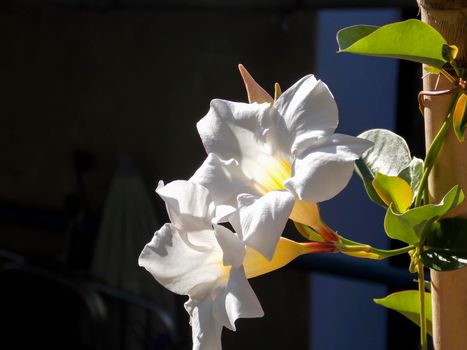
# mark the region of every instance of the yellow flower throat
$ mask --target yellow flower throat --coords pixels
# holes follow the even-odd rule
[[[254,172],[253,177],[255,183],[255,187],[263,194],[276,190],[281,190],[285,189],[283,183],[292,176],[291,165],[287,161],[270,157],[265,157],[259,160],[256,167]]]

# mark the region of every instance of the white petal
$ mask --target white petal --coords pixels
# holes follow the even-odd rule
[[[299,157],[303,151],[308,149],[310,147],[318,145],[326,141],[330,135],[330,134],[324,131],[320,130],[311,130],[313,131],[304,132],[299,135],[295,138],[291,147],[291,153],[295,159],[296,158]]]
[[[230,265],[236,268],[240,267],[242,265],[245,254],[245,245],[243,241],[239,239],[237,235],[228,229],[224,227],[219,225],[215,225],[215,231],[217,240],[223,252],[223,264],[227,266]]]
[[[175,293],[184,295],[201,296],[207,293],[215,286],[218,279],[224,278],[228,270],[223,266],[222,259],[222,251],[219,247],[213,230],[200,231],[196,232],[191,235],[195,244],[202,245],[203,249],[193,246],[191,243],[184,240],[176,228],[170,224],[165,224],[160,230],[155,233],[153,239],[144,248],[139,258],[139,265],[146,268],[160,284]]]
[[[213,100],[208,114],[198,122],[197,127],[207,153],[213,153],[223,160],[234,159],[237,161],[241,169],[249,179],[252,177],[251,169],[255,169],[258,159],[268,156],[280,151],[276,149],[277,144],[274,142],[269,142],[272,136],[271,129],[274,129],[280,117],[275,108],[267,103],[259,104],[255,103],[251,104],[238,103],[222,100]]]
[[[275,103],[274,105],[282,116],[285,123],[286,131],[283,131],[281,138],[291,138],[290,144],[303,138],[303,135],[312,131],[321,131],[323,135],[329,135],[333,133],[338,124],[338,113],[337,106],[331,93],[326,85],[322,81],[318,80],[312,75],[308,75],[297,82],[283,93]],[[292,145],[292,149],[297,148]]]
[[[285,182],[285,187],[292,193],[300,199],[303,199],[311,203],[317,203],[332,198],[341,191],[345,187],[352,176],[354,161],[360,157],[363,152],[371,146],[371,143],[365,140],[345,135],[335,134],[328,138],[302,152],[299,158],[296,159],[293,165],[293,176]]]
[[[259,198],[247,194],[243,194],[238,196],[239,208],[238,213],[241,233],[245,243],[258,251],[270,260],[273,256],[277,244],[285,226],[292,209],[295,199],[293,195],[286,191],[272,191]]]
[[[230,276],[226,290],[227,292],[225,302],[226,308],[231,325],[239,318],[255,318],[264,316],[264,312],[254,292],[246,278],[243,267],[238,269],[231,269]]]
[[[189,181],[200,184],[208,189],[214,201],[217,205],[224,204],[236,206],[236,196],[240,193],[245,192],[245,190],[248,186],[248,180],[245,176],[236,160],[221,160],[216,154],[210,153],[201,166],[190,179]]]
[[[226,327],[232,330],[236,331],[235,321],[240,318],[251,318],[262,317],[264,313],[259,301],[246,278],[243,267],[237,269],[232,268],[230,274],[228,282],[223,291],[216,298],[213,308],[213,311],[217,320]]]
[[[240,216],[238,210],[237,210],[229,217],[229,221],[228,221],[231,225],[234,231],[242,241],[244,241],[244,237],[243,235],[242,228],[240,220]],[[258,197],[253,196],[252,195],[253,200]],[[248,194],[244,194],[244,196],[246,195]]]
[[[236,208],[232,206],[228,205],[217,205],[215,209],[215,216],[212,220],[212,223],[216,224],[221,223],[228,222],[229,219],[236,210]]]
[[[172,223],[180,229],[190,231],[211,228],[211,221],[215,214],[215,208],[208,189],[198,184],[193,183],[186,181],[178,180],[161,187],[161,182],[155,192],[165,201],[169,217]]]
[[[209,297],[196,301],[190,298],[185,304],[185,308],[190,316],[190,323],[192,327],[193,350],[222,350],[221,341],[222,325],[214,318],[213,311],[213,302],[210,297]]]

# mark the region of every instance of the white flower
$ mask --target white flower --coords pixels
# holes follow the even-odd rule
[[[372,144],[368,141],[334,132],[338,124],[338,110],[332,95],[324,83],[309,75],[300,80],[287,90],[273,103],[239,103],[222,100],[213,100],[208,114],[198,122],[197,127],[208,156],[203,164],[190,180],[201,184],[208,188],[216,204],[227,204],[239,208],[231,221],[237,232],[247,244],[262,253],[266,258],[271,259],[288,218],[312,226],[321,224],[316,206],[310,205],[332,198],[346,186],[352,174],[354,161]]]
[[[259,302],[248,282],[242,265],[245,254],[245,245],[234,233],[222,226],[211,224],[215,217],[215,208],[207,189],[200,185],[184,181],[174,181],[165,186],[160,183],[156,191],[166,203],[171,223],[166,224],[156,232],[151,242],[146,245],[139,258],[139,264],[147,269],[160,284],[175,293],[190,296],[185,306],[189,314],[193,333],[193,349],[221,349],[220,337],[223,326],[235,330],[235,320],[239,318],[262,317],[263,311]]]
[[[253,249],[245,246],[244,242],[234,233],[224,227],[210,222],[216,221],[215,214],[216,210],[207,189],[200,185],[184,181],[175,181],[165,186],[159,184],[157,192],[165,201],[171,222],[166,224],[155,233],[153,239],[144,248],[139,259],[139,264],[147,269],[160,284],[175,293],[190,296],[185,306],[190,316],[193,336],[193,349],[215,350],[221,348],[221,333],[223,326],[235,331],[235,321],[239,318],[262,317],[263,310],[247,279],[278,269],[302,254],[335,251],[335,245],[317,242],[300,244],[281,237],[279,244],[273,259],[269,261]]]

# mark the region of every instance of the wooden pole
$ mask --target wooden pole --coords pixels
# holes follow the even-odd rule
[[[431,271],[433,312],[433,342],[436,350],[458,350],[467,349],[467,267],[463,269],[451,272],[440,272]],[[448,43],[458,46],[459,52],[456,61],[462,66],[466,68],[467,0],[418,0],[422,20],[437,29],[444,37]],[[451,126],[448,132],[446,140],[429,180],[430,198],[433,202],[438,202],[454,185],[459,184],[466,194],[467,192],[467,142],[460,144],[456,138]],[[451,96],[425,97],[425,135],[427,148],[430,145],[446,116]],[[447,89],[453,86],[443,77],[438,80],[436,76],[426,76],[423,83],[424,90],[430,91]],[[467,218],[467,200],[450,215],[460,217]]]

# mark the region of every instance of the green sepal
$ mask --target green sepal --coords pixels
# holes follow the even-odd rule
[[[384,227],[387,235],[391,238],[400,240],[409,244],[417,244],[425,239],[425,234],[430,231],[433,224],[450,210],[464,201],[464,195],[459,186],[454,186],[444,197],[439,204],[430,204],[411,209],[403,213],[399,213],[392,204],[387,210],[384,222]]]
[[[339,52],[345,52],[365,55],[396,58],[408,60],[426,64],[440,69],[447,61],[444,56],[451,52],[444,38],[432,27],[425,23],[415,19],[411,19],[406,21],[389,24],[376,29],[370,26],[353,26],[342,29],[337,33],[337,39],[339,46]]]
[[[459,269],[467,265],[467,219],[455,218],[448,218],[436,222],[425,235],[425,244],[426,248],[421,254],[421,259],[426,266],[437,271],[449,271]]]
[[[400,313],[416,324],[420,327],[420,307],[419,290],[408,290],[406,291],[397,292],[380,299],[374,299],[374,303],[396,311]],[[427,327],[427,331],[431,336],[432,332],[432,313],[431,294],[425,291],[425,312]]]

